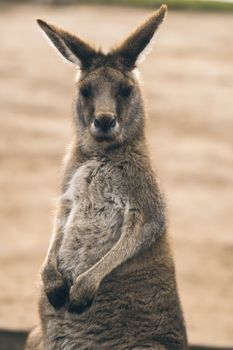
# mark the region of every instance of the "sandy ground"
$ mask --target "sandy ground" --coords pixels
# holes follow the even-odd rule
[[[231,14],[171,13],[159,34],[153,50],[141,67],[148,107],[147,135],[152,159],[167,197],[170,217],[170,228],[177,268],[177,275],[181,298],[187,323],[190,342],[232,345],[233,341],[233,238],[232,234],[233,220],[232,210],[233,204],[233,156],[232,152],[233,134],[233,71],[232,67],[233,53],[233,19]],[[1,38],[0,61],[0,160],[1,164],[0,179],[1,240],[0,251],[0,327],[26,329],[34,325],[37,320],[36,298],[37,290],[36,283],[39,269],[47,250],[53,219],[54,200],[58,194],[59,172],[61,160],[70,137],[74,70],[71,65],[65,65],[50,48],[35,25],[35,18],[40,17],[59,24],[107,48],[133,28],[149,11],[141,9],[96,7],[6,7],[0,7],[0,28]]]

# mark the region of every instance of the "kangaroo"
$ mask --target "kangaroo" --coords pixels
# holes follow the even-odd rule
[[[76,96],[74,104],[74,133],[70,149],[66,157],[58,211],[52,241],[42,271],[42,283],[39,306],[40,326],[34,329],[29,337],[26,350],[93,350],[154,349],[158,350],[171,349],[187,349],[186,332],[181,308],[177,291],[174,266],[168,242],[165,204],[156,179],[151,167],[144,134],[145,109],[139,82],[135,70],[140,55],[148,45],[166,13],[166,6],[162,5],[159,10],[151,15],[121,43],[106,54],[90,45],[76,36],[38,19],[39,25],[62,55],[80,68],[80,76],[76,86]]]

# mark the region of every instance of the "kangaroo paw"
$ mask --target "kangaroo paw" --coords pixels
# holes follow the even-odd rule
[[[68,299],[69,291],[69,287],[67,283],[65,282],[61,285],[54,286],[54,288],[50,288],[49,290],[45,290],[45,292],[50,303],[55,309],[57,309],[61,308],[65,304]]]
[[[78,278],[74,284],[71,288],[70,293],[70,303],[68,309],[69,312],[82,314],[80,313],[82,313],[92,305],[98,286],[96,285],[94,281],[88,273],[80,276]]]
[[[51,305],[56,309],[60,308],[65,304],[68,299],[69,293],[69,286],[68,282],[64,279],[60,272],[52,265],[51,264],[47,264],[42,272],[42,278],[44,285],[44,289],[48,299]]]

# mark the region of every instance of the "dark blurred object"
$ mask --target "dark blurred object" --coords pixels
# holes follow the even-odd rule
[[[4,330],[0,330],[0,350],[23,350],[26,340],[28,333],[27,331],[16,331]],[[190,350],[233,350],[233,348],[227,347],[213,347],[209,346],[193,345],[195,346],[190,346]]]
[[[27,331],[18,331],[4,330],[0,330],[0,350],[21,350],[24,348],[26,340],[28,333]]]

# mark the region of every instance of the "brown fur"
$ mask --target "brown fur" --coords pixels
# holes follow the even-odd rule
[[[17,331],[5,329],[0,329],[0,338],[1,350],[22,350],[24,346],[26,339],[28,336],[28,331]],[[221,347],[207,346],[197,345],[193,345],[188,348],[191,350],[233,350],[233,348],[231,347]]]
[[[40,20],[39,24],[59,51],[69,60],[81,66],[81,74],[78,82],[75,103],[74,138],[65,162],[62,191],[53,238],[42,272],[43,285],[40,300],[40,325],[29,338],[27,349],[61,350],[108,349],[187,349],[186,332],[176,287],[174,265],[167,240],[166,213],[163,197],[160,192],[156,178],[151,168],[144,136],[144,106],[139,84],[134,71],[139,54],[144,50],[165,15],[166,7],[162,6],[159,11],[153,14],[119,46],[106,55],[99,52],[79,38]]]

